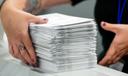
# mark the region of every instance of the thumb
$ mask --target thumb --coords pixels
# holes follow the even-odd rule
[[[32,16],[30,20],[31,23],[42,24],[49,22],[48,21],[48,19],[39,17],[37,16]]]
[[[119,24],[113,24],[105,22],[102,21],[101,23],[101,27],[105,30],[110,31],[116,33],[118,32],[116,31],[118,31],[120,27],[119,28]]]

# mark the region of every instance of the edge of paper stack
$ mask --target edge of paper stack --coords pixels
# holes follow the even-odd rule
[[[38,70],[42,72],[52,73],[59,72],[63,72],[77,70],[88,69],[93,68],[97,65],[96,46],[96,42],[97,30],[95,21],[93,19],[83,18],[71,16],[66,15],[57,13],[52,13],[54,14],[41,15],[40,17],[46,18],[48,19],[48,23],[46,24],[31,24],[30,27],[30,33],[32,40],[34,46],[38,57],[39,63],[39,67],[35,69]]]

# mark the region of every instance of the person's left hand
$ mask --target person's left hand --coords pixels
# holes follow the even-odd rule
[[[115,35],[115,36],[110,46],[110,47],[107,52],[105,56],[99,63],[101,65],[107,66],[108,65],[113,64],[117,62],[124,56],[128,54],[128,25],[124,24],[113,24],[105,22],[101,22],[101,25],[104,30],[110,31],[116,34]],[[108,36],[109,38],[109,35]]]

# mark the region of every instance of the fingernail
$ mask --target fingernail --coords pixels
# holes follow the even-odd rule
[[[43,20],[49,20],[45,18],[44,18]]]
[[[48,19],[44,18],[43,20],[42,18],[42,21],[46,21],[47,23]]]
[[[105,22],[101,22],[102,27],[103,26],[106,26],[106,23]]]

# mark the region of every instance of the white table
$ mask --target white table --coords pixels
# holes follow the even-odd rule
[[[24,65],[22,65],[19,61],[15,60],[8,55],[8,54],[3,53],[1,54],[0,55],[0,76],[128,76],[128,74],[123,73],[109,68],[107,68],[99,65],[95,66],[97,67],[89,70],[84,70],[76,71],[61,73],[51,74],[41,73],[34,71],[33,71],[28,67]],[[0,50],[2,50],[1,48]]]

